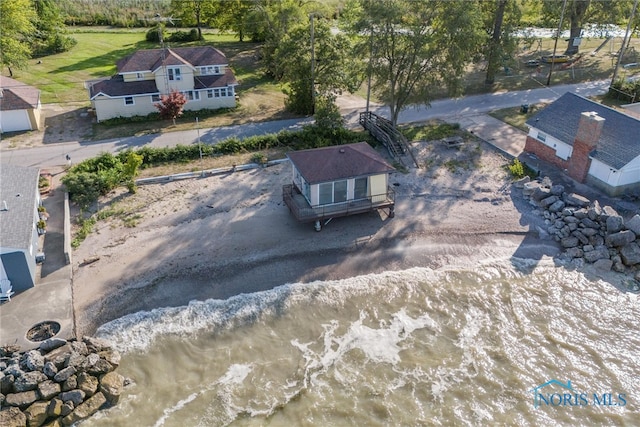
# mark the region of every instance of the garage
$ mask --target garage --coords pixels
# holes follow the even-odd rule
[[[40,92],[37,88],[25,84],[16,80],[0,75],[0,132],[11,132],[27,130],[35,130],[41,128],[42,122],[40,96]]]
[[[0,132],[11,132],[25,130],[32,130],[32,129],[28,114],[26,110],[15,110],[11,111],[0,111]]]

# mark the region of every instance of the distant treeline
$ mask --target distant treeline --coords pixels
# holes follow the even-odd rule
[[[77,25],[86,26],[100,25],[122,27],[150,27],[158,23],[153,19],[158,14],[164,17],[169,16],[171,0],[58,0],[57,4],[65,18],[66,25],[71,26]]]

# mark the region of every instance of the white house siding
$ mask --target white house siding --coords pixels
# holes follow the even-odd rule
[[[626,186],[631,184],[640,183],[640,155],[626,165],[621,170],[616,170],[605,164],[595,159],[592,159],[589,171],[589,175],[598,179],[604,183],[612,187]]]
[[[603,163],[598,160],[592,158],[591,163],[588,174],[594,177],[607,184],[616,186],[612,181],[617,175],[613,173],[611,168],[607,165]]]
[[[572,152],[572,146],[553,137],[542,132],[537,129],[532,127],[529,131],[529,136],[537,140],[543,144],[555,150],[556,152],[556,156],[564,160],[566,160],[571,156]],[[542,133],[544,136],[544,141],[540,138]]]

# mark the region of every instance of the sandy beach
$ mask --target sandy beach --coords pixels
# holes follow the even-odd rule
[[[523,200],[519,190],[512,189],[511,178],[504,167],[509,161],[486,143],[469,139],[461,149],[451,148],[435,142],[417,142],[412,146],[422,168],[392,174],[389,181],[396,192],[396,216],[390,219],[384,211],[331,220],[319,233],[311,225],[297,223],[282,201],[281,188],[292,180],[289,163],[208,177],[139,186],[136,194],[128,194],[123,188],[100,200],[100,208],[110,207],[120,213],[97,223],[93,232],[74,253],[73,295],[78,336],[92,334],[101,324],[133,312],[161,307],[187,305],[191,300],[224,299],[234,295],[270,289],[281,284],[345,278],[363,274],[421,266],[435,269],[448,266],[467,266],[510,257],[541,259],[558,253],[554,242],[538,240],[535,226],[542,220],[531,213],[534,208]]]

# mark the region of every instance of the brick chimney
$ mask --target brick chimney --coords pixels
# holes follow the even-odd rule
[[[600,138],[605,119],[601,117],[595,112],[583,112],[580,117],[578,128],[574,142],[571,156],[569,160],[567,169],[569,176],[579,182],[584,182],[590,166],[591,161],[588,154],[595,149]]]

